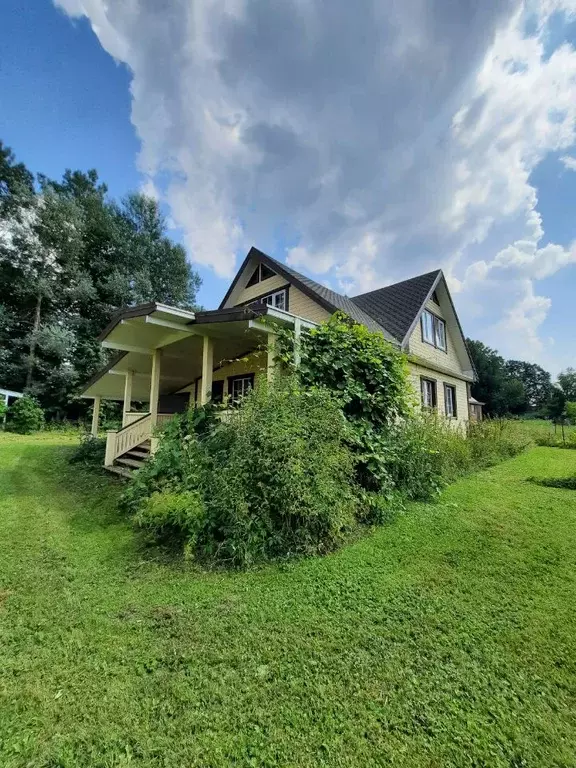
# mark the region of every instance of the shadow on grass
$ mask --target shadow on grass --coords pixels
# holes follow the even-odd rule
[[[531,477],[526,479],[530,482],[537,485],[550,488],[558,488],[576,491],[576,475],[562,478],[541,478]]]

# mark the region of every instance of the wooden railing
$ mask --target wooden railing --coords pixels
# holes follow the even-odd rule
[[[126,411],[123,415],[123,428],[133,423],[143,417],[147,413],[140,412],[136,412]]]
[[[108,431],[107,438],[105,460],[105,466],[112,466],[115,460],[120,456],[136,447],[147,440],[151,439],[153,435],[154,429],[152,425],[152,418],[150,414],[134,414],[130,413],[124,415],[138,416],[138,418],[125,425],[120,431]],[[157,414],[157,427],[161,428],[166,422],[173,418],[174,414]]]

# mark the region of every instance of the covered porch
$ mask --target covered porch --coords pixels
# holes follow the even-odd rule
[[[101,345],[116,352],[109,365],[89,381],[82,396],[94,400],[91,433],[96,436],[99,431],[101,404],[104,399],[122,402],[122,429],[107,432],[105,466],[125,474],[140,465],[157,447],[159,428],[176,414],[211,400],[225,403],[239,398],[263,376],[270,380],[274,374],[273,340],[274,328],[265,318],[294,328],[297,338],[303,327],[314,325],[289,313],[264,305],[257,305],[196,313],[158,304],[149,304],[120,311],[100,336]],[[133,409],[135,403],[139,404],[139,410]]]

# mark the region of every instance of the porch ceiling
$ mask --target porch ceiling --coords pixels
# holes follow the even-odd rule
[[[131,347],[134,351],[120,351],[110,368],[93,379],[82,393],[84,397],[100,396],[105,399],[122,400],[124,395],[125,373],[133,370],[132,399],[147,402],[149,397],[152,363],[152,350],[158,347],[162,349],[160,384],[160,394],[172,394],[184,388],[201,376],[203,335],[212,336],[214,347],[214,368],[219,367],[227,361],[240,357],[265,343],[265,334],[261,329],[253,327],[249,320],[226,322],[204,322],[197,329],[194,325],[183,326],[181,330],[159,326],[146,321],[144,316],[125,323],[118,323],[106,339],[118,346]]]

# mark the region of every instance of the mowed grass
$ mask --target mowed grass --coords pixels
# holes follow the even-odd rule
[[[50,435],[43,438],[0,437],[0,767],[65,768],[128,766],[405,766],[410,768],[576,766],[576,492],[536,486],[525,478],[563,476],[574,473],[576,458],[573,451],[541,448],[455,484],[433,505],[414,505],[399,520],[331,556],[247,573],[203,573],[148,552],[115,507],[119,484],[66,466],[67,437]]]

